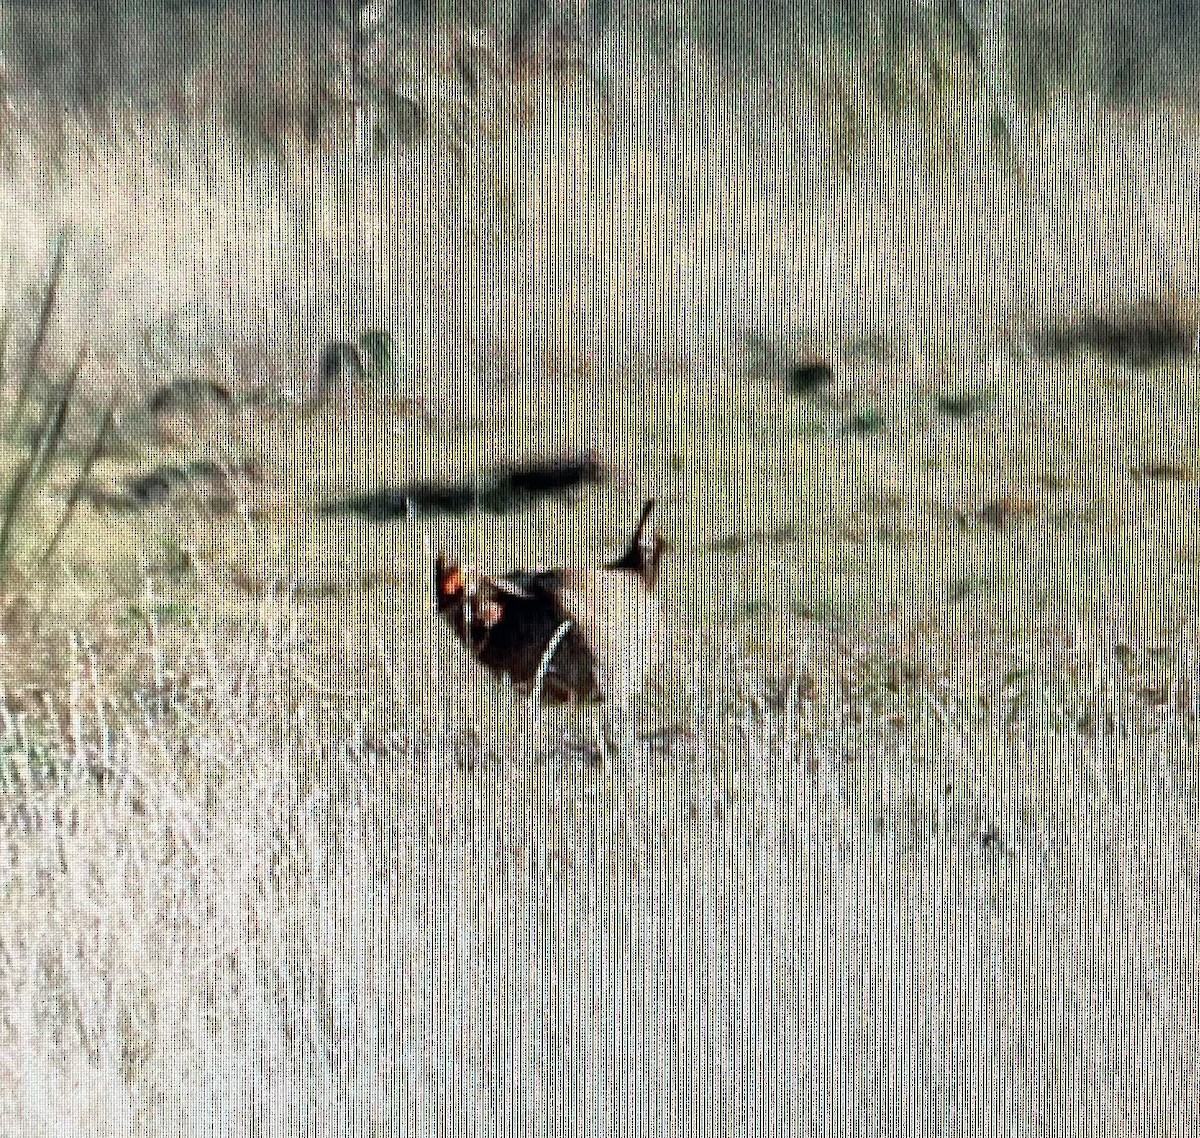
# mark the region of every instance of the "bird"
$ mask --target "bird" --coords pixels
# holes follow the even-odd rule
[[[650,522],[656,500],[648,499],[623,555],[594,570],[550,569],[516,570],[497,576],[471,574],[439,552],[434,565],[437,611],[475,660],[497,677],[507,677],[516,689],[549,704],[627,702],[642,686],[650,661],[658,615],[657,587],[661,562],[670,545]]]

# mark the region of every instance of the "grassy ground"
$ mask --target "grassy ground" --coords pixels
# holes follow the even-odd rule
[[[849,1132],[1187,1134],[1196,1126],[1196,958],[1185,937],[1196,916],[1196,407],[1193,343],[1155,362],[1093,346],[1055,355],[1044,330],[1161,301],[1193,329],[1196,115],[1182,102],[1117,103],[1065,86],[1026,101],[961,40],[926,37],[863,56],[833,45],[771,81],[730,68],[702,35],[664,52],[618,23],[586,68],[510,70],[496,35],[446,22],[398,41],[377,72],[422,107],[424,134],[392,129],[377,154],[356,154],[352,116],[327,91],[313,127],[311,83],[290,39],[269,40],[252,83],[203,67],[150,106],[115,102],[89,120],[10,89],[0,198],[8,343],[0,392],[0,471],[14,538],[4,566],[0,1100],[17,1133],[312,1132],[819,1133],[834,1117]],[[607,771],[580,761],[566,744],[587,726],[571,711],[536,714],[472,669],[431,613],[430,552],[443,548],[485,568],[593,562],[614,549],[649,495],[675,548],[662,581],[671,637],[639,713],[640,741]],[[469,479],[504,462],[594,450],[612,471],[608,484],[512,513],[372,521],[320,507],[389,485]],[[325,343],[386,330],[393,360],[355,389],[318,398],[313,374]],[[156,421],[146,402],[167,384],[199,379],[229,389],[232,407]],[[166,501],[130,501],[132,478],[201,460],[230,473],[170,483]],[[798,393],[794,364],[827,361],[830,383]],[[68,416],[42,447],[76,359]]]

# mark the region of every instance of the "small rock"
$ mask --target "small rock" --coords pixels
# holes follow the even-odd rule
[[[1194,472],[1188,464],[1164,461],[1141,464],[1132,468],[1130,472],[1132,477],[1136,480],[1193,481],[1195,477]]]
[[[136,505],[150,505],[159,504],[168,500],[175,486],[187,481],[187,474],[183,468],[176,466],[168,466],[159,468],[147,474],[130,480],[126,485],[130,497]]]
[[[1033,503],[1023,500],[1009,497],[1005,497],[988,503],[979,509],[978,514],[980,519],[998,528],[1002,528],[1015,519],[1030,516],[1036,512],[1036,507]]]
[[[152,413],[156,414],[171,411],[190,411],[199,406],[210,404],[215,406],[232,407],[234,398],[228,388],[215,381],[202,378],[176,380],[161,388],[150,397],[148,404]]]

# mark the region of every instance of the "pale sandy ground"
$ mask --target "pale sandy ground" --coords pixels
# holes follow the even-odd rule
[[[326,155],[248,156],[224,135],[173,142],[170,125],[129,109],[92,138],[25,102],[11,106],[0,218],[12,264],[7,305],[26,335],[54,236],[70,222],[75,250],[51,349],[66,360],[85,337],[95,349],[88,390],[145,391],[168,375],[217,374],[242,391],[266,382],[302,393],[325,340],[386,326],[398,341],[397,392],[352,418],[249,420],[244,433],[270,472],[256,512],[230,520],[82,518],[67,562],[172,533],[204,556],[180,595],[218,622],[193,643],[181,636],[147,665],[193,685],[176,712],[73,744],[47,781],[8,757],[0,840],[0,1114],[12,1134],[1190,1134],[1200,1129],[1195,648],[1196,484],[1136,482],[1137,462],[1197,463],[1194,356],[1141,372],[1089,358],[1046,362],[1021,350],[1025,327],[1147,295],[1196,298],[1197,140],[1194,113],[1179,105],[1120,111],[1065,94],[1035,112],[1008,111],[1013,145],[999,148],[985,128],[1001,93],[966,75],[893,120],[857,91],[726,84],[698,48],[655,59],[616,32],[602,46],[621,83],[605,123],[589,86],[529,96],[528,123],[508,132],[502,83],[457,123],[445,56],[431,51],[413,81],[442,116],[428,143],[362,163],[346,137]],[[663,581],[673,646],[641,711],[646,738],[603,772],[565,752],[569,715],[531,726],[527,710],[471,673],[428,611],[428,550],[442,545],[488,566],[596,559],[650,492],[678,549]],[[617,469],[617,483],[563,511],[387,526],[315,518],[308,506],[382,481],[468,473],[503,457],[594,444]],[[234,569],[354,583],[385,565],[394,581],[300,604],[295,644],[273,634],[243,645],[229,631]],[[746,333],[835,358],[839,385],[831,403],[799,408],[773,371],[749,366]],[[1002,495],[1035,503],[1029,519],[995,532],[957,522]],[[948,424],[930,410],[937,392],[991,392],[989,417]],[[847,414],[878,408],[889,429],[866,439],[841,434]],[[106,725],[83,667],[75,707],[88,732]],[[789,684],[806,671],[818,682],[816,705]],[[116,770],[98,790],[82,760]],[[850,347],[882,334],[883,356]]]

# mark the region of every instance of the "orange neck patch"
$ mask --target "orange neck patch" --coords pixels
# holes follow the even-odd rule
[[[440,582],[440,591],[442,596],[447,598],[455,596],[464,591],[465,587],[464,579],[459,568],[455,566],[443,575]]]

